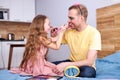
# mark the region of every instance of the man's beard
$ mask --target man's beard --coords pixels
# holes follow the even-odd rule
[[[69,22],[68,25],[68,29],[75,29],[75,24],[71,22]]]

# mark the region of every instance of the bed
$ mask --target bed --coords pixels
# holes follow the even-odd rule
[[[73,78],[69,78],[64,76],[64,77],[59,80],[120,80],[120,51],[118,51],[110,55],[103,58],[98,58],[96,61],[96,69],[97,73],[96,78],[83,78],[79,77]],[[10,70],[0,70],[0,80],[25,80],[31,77],[28,76],[22,76],[18,74],[13,74],[8,71]]]

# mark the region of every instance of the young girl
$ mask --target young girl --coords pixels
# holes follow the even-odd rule
[[[57,74],[52,71],[52,70],[56,68],[56,65],[45,60],[47,59],[45,59],[48,49],[48,48],[57,49],[59,49],[61,42],[63,34],[66,29],[66,26],[62,26],[60,30],[59,29],[58,40],[56,42],[52,42],[52,40],[47,37],[47,35],[50,30],[50,23],[48,18],[44,15],[37,15],[33,20],[30,26],[30,30],[29,34],[25,48],[24,55],[23,54],[23,59],[19,67],[20,68],[15,68],[11,69],[11,72],[14,73],[18,73],[24,75],[34,75],[32,76],[42,75],[59,76],[63,76],[63,73],[61,73]]]

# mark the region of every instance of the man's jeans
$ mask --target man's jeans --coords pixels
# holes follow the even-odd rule
[[[96,71],[93,67],[89,66],[81,66],[80,68],[79,66],[80,72],[80,73],[78,77],[83,77],[92,78],[96,77]],[[64,62],[72,62],[72,61],[68,59],[66,60],[59,61],[51,62],[57,65],[58,64]]]

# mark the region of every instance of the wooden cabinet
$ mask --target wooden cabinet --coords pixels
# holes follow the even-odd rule
[[[118,4],[116,4],[109,6],[97,9],[97,29],[100,31],[102,39],[102,50],[98,53],[98,57],[99,57],[101,58],[111,54],[119,50],[120,50],[120,3]]]
[[[7,68],[8,66],[8,61],[10,48],[10,44],[25,44],[25,42],[23,41],[2,41],[1,44],[1,48],[2,46],[1,51],[3,58],[4,59],[0,62],[5,64],[1,65],[1,68]],[[13,53],[12,60],[11,67],[18,67],[22,59],[23,54],[24,50],[24,47],[15,47],[17,48],[13,48]]]

